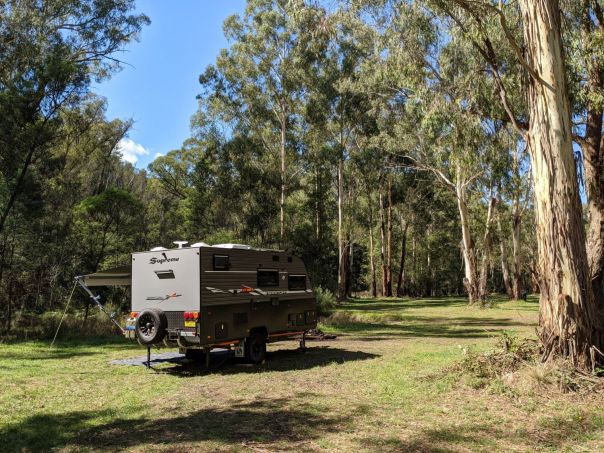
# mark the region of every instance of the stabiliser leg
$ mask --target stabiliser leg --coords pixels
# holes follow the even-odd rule
[[[303,352],[306,350],[306,346],[305,341],[306,332],[305,330],[302,334],[300,341],[300,345],[299,349]]]
[[[147,347],[147,359],[146,366],[149,370],[151,367],[150,363],[151,353],[151,346]]]

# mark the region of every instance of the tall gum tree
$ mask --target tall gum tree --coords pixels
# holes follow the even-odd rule
[[[601,44],[604,31],[604,15],[600,2],[593,0],[561,0],[562,20],[566,23],[563,29],[563,42],[566,59],[566,66],[570,73],[571,104],[575,123],[574,141],[580,146],[584,171],[584,182],[587,199],[588,226],[587,235],[587,251],[594,296],[600,306],[604,306],[604,148],[602,130],[604,111],[604,49]]]
[[[489,65],[503,107],[510,122],[526,141],[530,153],[533,179],[538,260],[536,268],[540,290],[540,329],[539,336],[544,348],[544,357],[570,357],[576,366],[587,367],[594,364],[596,351],[599,344],[598,320],[589,269],[578,184],[572,144],[571,110],[562,42],[560,8],[558,0],[521,0],[517,7],[500,1],[499,8],[489,1],[452,0],[435,2],[460,28]],[[507,39],[507,47],[515,53],[517,62],[526,73],[527,113],[525,119],[515,115],[507,87],[501,77],[506,69],[501,67],[488,30],[493,27],[493,17],[499,21],[496,25]],[[524,41],[522,48],[518,43],[514,28],[508,21],[510,14],[520,12],[519,20]]]
[[[230,16],[224,23],[225,35],[231,42],[231,48],[222,50],[214,66],[209,66],[200,77],[203,92],[199,99],[206,99],[205,95],[209,95],[212,113],[223,118],[225,122],[240,133],[250,134],[261,141],[266,149],[277,157],[280,179],[279,212],[279,246],[286,246],[286,201],[293,158],[290,150],[295,119],[299,112],[300,86],[300,69],[304,67],[299,42],[300,21],[297,19],[301,10],[300,2],[281,0],[253,0],[248,2],[243,18],[238,15]]]
[[[528,87],[529,126],[526,136],[531,155],[535,197],[535,209],[539,260],[540,312],[540,336],[547,354],[569,356],[579,365],[591,364],[595,344],[596,312],[589,271],[578,184],[572,145],[571,115],[562,46],[559,5],[557,0],[545,0],[537,2],[522,0],[519,5],[522,10],[527,62],[531,71]]]

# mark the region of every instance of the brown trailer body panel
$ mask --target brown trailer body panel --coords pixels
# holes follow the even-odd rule
[[[199,330],[201,345],[240,339],[248,336],[253,330],[264,330],[268,335],[287,332],[298,332],[316,327],[316,306],[315,299],[305,267],[301,259],[285,252],[252,250],[207,248],[201,248],[201,305]],[[293,279],[296,284],[293,288],[290,284]],[[303,287],[299,281],[304,277]],[[224,269],[225,261],[228,268]]]

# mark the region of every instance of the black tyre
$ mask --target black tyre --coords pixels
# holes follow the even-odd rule
[[[260,363],[264,361],[266,357],[266,337],[261,333],[255,333],[246,339],[245,346],[245,356],[248,361],[252,363],[256,364]]]
[[[146,346],[159,343],[164,339],[167,331],[167,319],[165,313],[161,310],[155,308],[143,310],[136,319],[136,333],[138,340],[142,345]]]
[[[187,348],[185,352],[185,357],[186,359],[195,361],[200,362],[205,362],[206,354],[205,350],[199,349]]]

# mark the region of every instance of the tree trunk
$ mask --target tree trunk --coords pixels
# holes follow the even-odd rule
[[[382,272],[381,273],[381,294],[384,298],[387,294],[387,265],[385,252],[386,244],[386,225],[384,208],[384,204],[383,195],[380,187],[379,196],[380,222],[380,239],[381,237],[380,255]]]
[[[375,258],[374,248],[373,229],[373,210],[372,199],[369,188],[367,191],[369,214],[369,242],[370,264],[371,281],[370,288],[371,295],[373,298],[377,297],[376,267]]]
[[[544,348],[544,358],[555,357],[570,357],[576,366],[585,367],[592,363],[592,345],[596,345],[596,312],[589,271],[575,163],[573,154],[571,130],[571,117],[562,48],[559,4],[557,0],[521,0],[520,5],[522,13],[528,63],[538,74],[538,78],[533,74],[529,80],[528,93],[529,126],[527,137],[531,158],[535,195],[536,232],[538,248],[538,261],[537,268],[540,290],[540,338]]]
[[[417,271],[417,267],[416,244],[416,231],[415,225],[413,229],[412,240],[412,273],[410,285],[410,288],[412,292],[410,295],[415,295],[415,291],[417,279],[416,280]],[[412,214],[412,221],[414,221],[414,214]]]
[[[469,215],[467,205],[467,188],[463,183],[461,176],[461,169],[458,165],[457,169],[456,188],[456,192],[462,232],[462,252],[464,263],[465,272],[464,283],[465,288],[468,294],[469,304],[471,305],[480,299],[479,294],[478,279],[475,250],[471,235],[469,223]]]
[[[486,300],[487,294],[488,269],[490,261],[490,256],[492,241],[492,222],[494,214],[496,199],[490,195],[485,226],[485,231],[483,239],[483,254],[481,262],[479,289],[479,297],[481,301]]]
[[[430,239],[431,229],[429,224],[427,231],[426,240],[426,249],[427,253],[426,266],[426,270],[425,289],[424,293],[426,297],[432,297],[432,265],[431,254]]]
[[[602,121],[604,110],[601,102],[594,102],[593,98],[588,95],[586,108],[587,114],[584,139],[581,143],[581,148],[584,166],[584,179],[588,205],[589,228],[587,234],[587,250],[591,281],[596,303],[600,305],[604,303],[604,161],[602,154]],[[602,68],[597,66],[597,58],[592,58],[591,53],[586,61],[587,73],[587,90],[592,94],[601,92],[604,87],[604,78],[602,72]],[[594,25],[591,15],[591,1],[582,0],[583,16],[581,21],[582,39],[587,42],[592,36],[594,32]]]
[[[354,245],[352,240],[349,236],[348,241],[348,251],[349,249],[348,256],[347,276],[346,283],[347,281],[346,290],[346,296],[347,298],[352,296],[353,280],[354,253]]]
[[[500,216],[497,216],[497,225],[499,237],[500,253],[502,276],[507,296],[511,301],[514,297],[508,264],[507,250],[504,239],[503,231],[501,223]]]
[[[316,244],[321,244],[321,217],[320,202],[321,198],[320,187],[320,172],[318,166],[315,169],[315,238]]]
[[[343,234],[343,198],[344,194],[343,185],[343,181],[344,159],[343,152],[340,152],[338,163],[338,175],[337,173],[338,181],[338,254],[339,258],[338,263],[338,291],[337,296],[338,300],[343,300],[345,297],[345,280],[346,266],[344,260],[345,248]]]
[[[405,294],[405,271],[406,249],[407,235],[409,223],[404,221],[401,214],[402,235],[401,246],[401,253],[400,257],[399,270],[397,282],[396,293],[397,297],[403,297]]]
[[[521,223],[522,217],[519,211],[518,203],[514,208],[513,222],[512,241],[513,272],[512,288],[513,300],[520,300],[522,292],[521,263],[520,245],[521,235]]]
[[[387,221],[387,232],[386,265],[386,282],[385,297],[392,297],[392,227],[392,177],[390,173],[388,176],[388,198]]]
[[[285,216],[284,212],[285,208],[286,192],[286,118],[284,114],[281,119],[281,131],[280,154],[280,161],[281,166],[280,171],[281,180],[280,213],[280,247],[284,249],[285,231]]]

